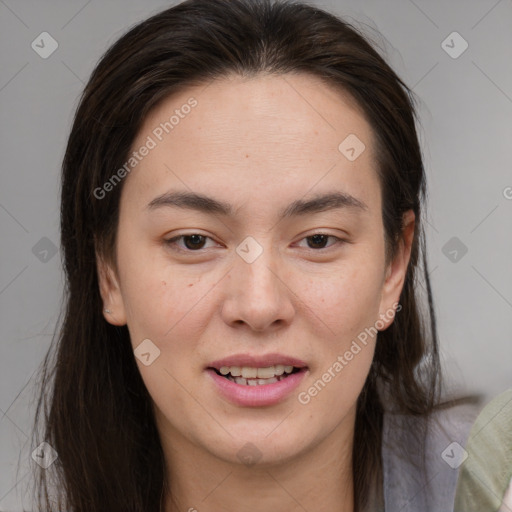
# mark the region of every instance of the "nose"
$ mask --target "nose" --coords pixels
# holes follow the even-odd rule
[[[250,263],[236,255],[234,264],[228,275],[228,282],[226,294],[222,309],[223,320],[232,327],[238,324],[245,324],[252,330],[260,332],[276,330],[290,324],[295,313],[293,302],[294,293],[287,282],[287,276],[282,266],[278,265],[276,256],[270,247],[266,247],[256,260]]]

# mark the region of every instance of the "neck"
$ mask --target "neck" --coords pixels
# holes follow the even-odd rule
[[[352,453],[354,418],[346,419],[317,445],[298,455],[284,461],[249,466],[222,460],[182,437],[178,442],[175,430],[172,435],[161,435],[168,471],[167,487],[170,491],[165,498],[165,512],[217,512],[221,510],[229,512],[241,511],[258,512],[276,511],[297,512],[311,511],[320,512],[354,512]],[[269,442],[268,449],[273,450]]]

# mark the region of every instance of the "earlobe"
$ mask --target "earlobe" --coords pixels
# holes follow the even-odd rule
[[[98,255],[96,257],[97,265],[98,283],[103,303],[103,314],[106,321],[112,325],[121,326],[126,325],[126,317],[124,303],[116,274],[111,267],[105,260]]]
[[[395,256],[392,262],[390,262],[386,270],[386,275],[382,290],[380,310],[380,319],[384,322],[385,326],[382,330],[387,329],[394,319],[394,304],[398,304],[404,283],[410,258],[415,229],[415,215],[412,210],[408,210],[403,217],[403,230]]]

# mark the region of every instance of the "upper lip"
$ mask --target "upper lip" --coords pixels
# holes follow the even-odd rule
[[[208,366],[210,368],[214,368],[218,370],[222,367],[238,366],[239,367],[249,367],[262,368],[279,365],[292,366],[299,368],[307,367],[306,363],[296,358],[285,355],[274,353],[258,356],[247,354],[237,354],[211,362]]]

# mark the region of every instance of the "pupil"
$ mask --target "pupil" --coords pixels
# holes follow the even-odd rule
[[[312,235],[311,237],[307,237],[314,240],[313,243],[314,244],[319,244],[323,246],[322,242],[318,239],[323,239],[324,241],[325,242],[327,238],[327,235],[319,234],[315,234],[317,235]]]
[[[201,235],[196,234],[192,235],[188,235],[184,237],[185,245],[190,249],[196,249],[198,248],[194,245],[201,244],[201,239],[205,238]],[[189,240],[193,238],[192,244],[187,243],[188,239]],[[189,246],[192,245],[192,247]]]

